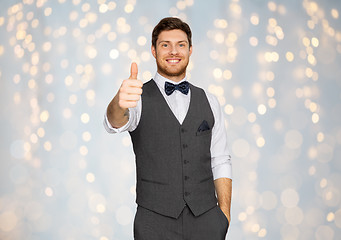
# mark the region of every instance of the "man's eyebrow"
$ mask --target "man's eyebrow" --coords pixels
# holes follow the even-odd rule
[[[159,43],[159,44],[164,43],[169,43],[172,41],[165,40],[161,40]],[[181,40],[176,43],[188,43],[188,41],[186,40]]]

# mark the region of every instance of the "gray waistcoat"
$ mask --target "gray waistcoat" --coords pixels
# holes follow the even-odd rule
[[[136,202],[141,206],[166,216],[177,218],[186,204],[196,216],[201,214],[215,206],[217,202],[211,167],[211,157],[210,150],[212,130],[214,123],[214,117],[206,96],[203,90],[190,84],[191,94],[191,98],[188,112],[182,125],[178,122],[158,88],[155,82],[152,80],[144,84],[142,98],[142,109],[141,118],[138,126],[134,131],[130,133],[136,158],[137,182],[136,189],[137,195]],[[203,131],[197,131],[204,120],[208,122],[209,130]]]

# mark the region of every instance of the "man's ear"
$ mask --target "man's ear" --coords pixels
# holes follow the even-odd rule
[[[189,50],[189,56],[191,56],[193,48],[192,49],[192,45]]]
[[[151,48],[152,55],[153,55],[155,59],[156,57],[156,51],[155,46],[152,45]]]

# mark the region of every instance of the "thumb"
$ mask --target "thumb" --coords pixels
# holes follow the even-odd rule
[[[137,79],[138,69],[138,67],[136,63],[134,61],[131,65],[131,67],[130,74],[131,72],[129,79]]]

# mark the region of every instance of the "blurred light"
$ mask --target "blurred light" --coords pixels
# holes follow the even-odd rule
[[[238,15],[240,15],[242,13],[242,9],[241,9],[240,5],[239,5],[236,3],[231,3],[230,6],[230,10],[234,13]]]
[[[143,80],[145,80],[146,81],[151,79],[152,77],[152,73],[149,71],[144,71],[142,75],[143,75]]]
[[[141,37],[138,37],[137,42],[140,46],[144,46],[147,42],[147,38],[143,36],[139,36]]]
[[[215,19],[214,24],[215,27],[218,28],[223,29],[227,28],[228,24],[226,20],[224,19]]]
[[[52,13],[52,8],[49,7],[44,10],[44,15],[46,16],[50,16]]]
[[[255,46],[254,47],[258,45],[258,39],[255,37],[250,37],[249,42],[251,46]]]
[[[53,196],[53,192],[52,188],[48,187],[44,189],[46,190],[44,191],[46,196],[51,197]]]
[[[276,3],[272,1],[270,1],[269,0],[268,5],[269,10],[274,12],[275,10],[276,12],[277,7]]]
[[[79,148],[79,152],[82,156],[86,156],[88,153],[88,148],[86,146],[82,146]]]
[[[222,70],[219,68],[215,68],[213,71],[213,76],[216,78],[221,78],[223,74]]]
[[[295,190],[291,188],[288,188],[283,191],[282,190],[281,197],[281,201],[284,207],[288,208],[292,208],[297,206],[300,198],[296,190]]]
[[[309,108],[311,112],[316,112],[317,108],[317,104],[313,102],[311,102]]]
[[[339,13],[337,9],[332,9],[331,12],[331,14],[334,19],[338,19],[339,17]]]
[[[277,102],[274,98],[270,98],[268,101],[268,106],[271,108],[275,108],[277,104]]]
[[[135,7],[131,4],[127,4],[124,8],[124,9],[126,13],[130,13],[133,12],[134,8]]]
[[[99,11],[100,13],[104,13],[108,11],[108,5],[104,4],[101,4],[99,7]]]
[[[110,10],[114,10],[116,7],[116,3],[113,1],[112,1],[108,3],[108,9]]]
[[[229,70],[224,70],[223,74],[223,78],[229,80],[232,78],[232,72]]]
[[[67,108],[66,107],[63,111],[63,116],[66,120],[67,119],[71,118],[72,114],[72,113],[71,109]]]
[[[241,222],[245,221],[247,218],[247,214],[244,212],[240,212],[238,216],[238,220]]]
[[[89,183],[93,183],[95,180],[95,175],[92,173],[87,173],[86,178],[86,179]]]
[[[319,40],[317,38],[313,37],[311,41],[311,42],[314,47],[318,47],[319,45]]]
[[[3,232],[9,232],[14,230],[18,223],[18,219],[14,212],[10,211],[5,211],[0,214],[0,230]]]
[[[224,107],[224,109],[225,113],[229,115],[231,115],[233,113],[234,109],[232,105],[228,104]]]
[[[267,110],[265,105],[263,104],[258,105],[258,109],[257,107],[258,112],[260,115],[264,115],[265,114]]]
[[[252,14],[252,16],[250,18],[250,22],[254,25],[258,25],[259,23],[259,18],[258,14]]]
[[[268,96],[269,97],[274,97],[275,93],[275,92],[274,88],[270,87],[269,88],[268,87],[266,91]]]
[[[288,62],[292,62],[294,59],[294,54],[291,52],[287,52],[286,54],[286,58]]]
[[[235,86],[232,90],[232,94],[234,98],[239,98],[241,97],[243,92],[242,93],[242,88],[238,86]]]
[[[121,42],[119,45],[119,50],[123,52],[126,52],[129,48],[129,44],[126,42]]]
[[[319,122],[319,115],[317,113],[313,113],[312,116],[312,122],[316,124],[317,123]]]
[[[332,228],[328,226],[324,225],[318,227],[315,233],[315,239],[318,240],[330,240],[334,239],[334,232]]]
[[[258,237],[265,237],[267,234],[267,230],[265,228],[261,228],[263,229],[260,229],[258,233]]]
[[[40,120],[43,122],[46,122],[49,118],[49,112],[45,110],[46,111],[41,112],[40,116]]]
[[[83,132],[82,137],[85,142],[89,142],[91,139],[91,133],[87,131],[85,132]]]
[[[215,41],[220,44],[224,42],[224,34],[220,32],[218,32],[215,36]]]
[[[177,1],[176,5],[179,10],[184,10],[186,7],[186,2],[181,0]]]
[[[257,146],[261,148],[262,147],[265,145],[265,139],[262,137],[258,137],[260,138],[257,138],[256,142]]]
[[[51,151],[52,149],[52,145],[50,141],[46,141],[44,144],[44,149],[47,151]]]
[[[254,123],[255,122],[257,118],[255,113],[249,113],[248,116],[248,120],[250,123]]]

